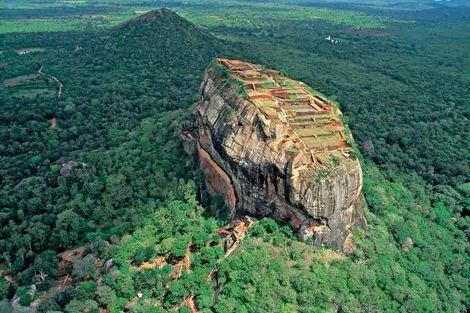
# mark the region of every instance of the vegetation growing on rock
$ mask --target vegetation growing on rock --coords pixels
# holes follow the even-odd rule
[[[20,33],[0,36],[0,81],[36,73],[41,66],[64,84],[62,100],[57,102],[55,85],[39,80],[29,85],[0,88],[1,123],[0,128],[0,299],[12,299],[16,292],[26,304],[31,284],[36,284],[35,302],[38,312],[127,311],[134,313],[161,312],[183,298],[189,303],[192,295],[199,312],[254,311],[264,312],[267,308],[302,312],[340,310],[344,312],[457,312],[469,309],[468,209],[470,195],[466,128],[468,124],[468,35],[467,9],[442,7],[425,11],[376,10],[342,5],[320,12],[335,24],[306,15],[296,19],[273,17],[260,8],[251,6],[238,9],[249,22],[232,15],[217,23],[211,8],[187,4],[185,14],[196,8],[194,19],[223,41],[163,9],[151,23],[137,23],[125,29],[80,32]],[[193,159],[183,152],[195,144],[177,135],[190,130],[191,105],[199,99],[198,87],[207,63],[216,56],[235,57],[279,68],[338,99],[364,154],[364,193],[370,209],[365,212],[369,225],[368,233],[356,232],[356,252],[347,258],[330,250],[297,242],[289,228],[265,218],[254,225],[236,250],[220,264],[218,290],[203,283],[202,278],[219,258],[221,250],[213,247],[194,253],[190,275],[183,269],[181,281],[172,281],[170,290],[163,294],[171,266],[139,272],[137,263],[155,263],[158,257],[186,254],[188,240],[203,242],[211,231],[226,223],[209,217],[208,211],[223,210],[221,200],[205,198],[199,191],[203,181]],[[38,9],[1,10],[2,26],[11,27],[11,19],[31,14],[38,18],[51,12]],[[59,253],[83,247],[82,262],[61,266]],[[74,167],[67,176],[61,176],[62,165],[74,160],[88,165]],[[387,27],[379,34],[370,30],[350,30],[351,25]],[[18,56],[16,49],[38,47],[45,51]],[[0,312],[14,312],[8,303],[0,301]],[[303,11],[300,1],[290,1],[296,12]],[[329,34],[341,40],[337,45],[325,40]],[[85,5],[76,10],[80,14],[91,8]],[[66,163],[56,162],[64,156],[70,158]],[[188,229],[202,232],[181,235]],[[366,19],[355,11],[367,11]],[[223,6],[211,6],[219,13]],[[56,128],[48,122],[55,117]],[[154,236],[166,237],[157,243]],[[154,307],[155,299],[165,299]],[[159,231],[146,231],[157,225]]]
[[[361,206],[362,174],[358,160],[349,156],[353,146],[347,144],[345,130],[339,119],[341,113],[336,106],[304,84],[291,79],[272,69],[238,60],[218,59],[216,64],[212,63],[205,74],[201,89],[202,94],[196,110],[199,130],[199,149],[202,169],[209,192],[225,198],[233,216],[244,214],[260,217],[270,216],[281,222],[289,223],[302,240],[313,236],[315,244],[330,245],[344,251],[346,246],[352,246],[351,232],[354,227],[366,227]],[[245,95],[234,94],[234,85],[231,81],[237,81],[236,88],[243,88]]]

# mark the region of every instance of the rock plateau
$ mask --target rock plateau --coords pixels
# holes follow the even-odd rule
[[[207,68],[201,88],[201,98],[196,110],[199,133],[198,153],[209,193],[222,196],[230,210],[231,216],[249,215],[259,217],[269,216],[281,222],[290,224],[300,239],[312,238],[314,243],[332,246],[346,252],[354,251],[351,232],[354,227],[366,227],[362,209],[362,175],[361,168],[352,148],[353,139],[341,121],[341,113],[335,104],[304,84],[286,77],[279,72],[258,65],[235,60],[217,59]]]

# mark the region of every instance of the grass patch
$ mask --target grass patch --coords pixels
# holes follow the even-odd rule
[[[24,75],[9,79],[7,79],[3,81],[3,85],[6,87],[13,87],[28,84],[38,83],[41,82],[39,74],[32,74],[28,75]]]
[[[304,21],[323,20],[335,24],[340,24],[355,29],[379,29],[384,28],[384,22],[389,21],[385,18],[355,11],[326,8],[316,8],[297,5],[246,1],[221,1],[195,0],[183,4],[176,0],[169,6],[179,14],[193,23],[202,27],[214,29],[221,27],[254,30],[266,28],[276,25],[281,21]],[[58,3],[43,3],[39,4],[21,1],[11,4],[0,4],[0,8],[29,11],[40,10],[45,12],[19,15],[16,19],[5,18],[0,21],[0,33],[69,31],[76,30],[90,29],[90,27],[110,27],[153,9],[144,3],[140,4],[130,1],[119,1],[106,3],[106,9],[91,1],[62,1]],[[73,7],[83,14],[68,15],[50,14],[59,7]],[[87,7],[97,7],[96,13],[91,13]],[[126,4],[124,11],[122,4]]]
[[[370,15],[365,13],[347,10],[343,10],[326,8],[315,8],[291,5],[268,3],[258,3],[239,1],[236,6],[221,5],[215,8],[201,10],[196,8],[185,8],[179,11],[179,14],[198,25],[209,28],[221,27],[251,29],[256,29],[267,27],[280,21],[302,21],[323,20],[335,24],[339,24],[355,28],[370,28],[379,29],[384,28],[385,18]]]
[[[225,80],[225,82],[229,85],[233,85],[237,87],[237,92],[242,95],[244,96],[248,96],[248,95],[244,87],[244,82],[240,80],[229,77],[232,73],[227,67],[217,62],[217,60],[213,60],[211,63],[211,67],[216,75]]]
[[[269,80],[265,80],[267,81],[263,81],[261,84],[262,87],[265,88],[270,88],[274,86],[274,82],[273,82]]]
[[[226,79],[226,81],[229,85],[233,85],[237,87],[237,91],[240,95],[247,96],[248,96],[248,94],[245,89],[244,86],[244,82],[240,80],[229,77],[229,78]]]
[[[64,17],[44,18],[26,19],[6,20],[0,21],[0,34],[5,33],[39,32],[54,32],[63,31],[84,30],[111,27],[134,17],[136,15],[129,14],[127,15],[107,15],[78,17]]]

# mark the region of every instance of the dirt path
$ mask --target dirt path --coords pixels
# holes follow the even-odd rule
[[[1,276],[7,281],[15,285],[16,286],[18,285],[17,282],[14,281],[12,276],[10,275],[4,275],[4,271],[0,269],[0,276]]]
[[[223,227],[211,236],[211,238],[222,233],[223,231],[226,245],[224,255],[218,260],[216,265],[212,269],[207,278],[207,282],[212,282],[213,294],[212,299],[212,303],[215,304],[220,293],[221,285],[218,278],[218,271],[221,263],[237,249],[244,238],[247,232],[255,223],[250,217],[247,216],[242,219],[232,223],[227,226]],[[191,266],[191,248],[193,247],[193,243],[191,242],[187,245],[184,257],[180,259],[172,265],[171,277],[174,281],[180,279],[184,270],[188,273],[192,273]],[[178,311],[181,307],[186,306],[191,313],[199,313],[196,303],[195,303],[193,295],[189,296],[185,296],[180,304],[178,304],[167,310],[169,312]],[[164,257],[159,257],[153,261],[141,263],[138,267],[134,265],[139,271],[144,270],[150,270],[154,268],[161,268],[165,265],[168,264]],[[132,307],[141,298],[137,297],[127,304],[128,307]],[[165,287],[166,290],[169,286],[169,282]],[[231,242],[227,245],[228,239]],[[211,240],[206,244],[209,245]]]
[[[191,254],[191,249],[192,243],[191,243],[187,245],[185,256],[183,261],[185,269],[186,269],[187,273],[191,273],[191,260],[190,262]]]
[[[198,313],[198,310],[194,301],[193,296],[188,296],[184,297],[184,303],[191,313]]]
[[[50,78],[51,79],[56,82],[59,88],[58,92],[57,93],[57,100],[60,100],[62,96],[62,92],[63,84],[55,77],[51,75],[47,74],[43,71],[43,67],[42,65],[38,71],[38,74],[43,75]]]
[[[218,273],[221,263],[235,251],[239,246],[245,237],[249,229],[254,225],[255,221],[248,216],[246,216],[244,220],[235,225],[228,236],[234,238],[233,244],[226,249],[224,256],[219,259],[217,263],[212,269],[206,281],[212,281],[213,287],[212,305],[215,305],[217,303],[217,299],[220,293],[221,289],[221,285],[219,281]],[[226,231],[223,227],[221,230]]]
[[[53,118],[49,120],[51,124],[51,128],[55,129],[57,126],[57,122],[56,117],[53,117]]]
[[[254,224],[255,223],[250,217],[246,216],[245,218],[246,220],[236,225],[230,235],[234,234],[235,235],[235,239],[233,243],[225,252],[223,257],[219,259],[216,265],[212,270],[210,276],[209,274],[208,280],[213,279],[212,275],[216,272],[217,272],[220,265],[223,261],[235,251],[243,240],[247,232]]]

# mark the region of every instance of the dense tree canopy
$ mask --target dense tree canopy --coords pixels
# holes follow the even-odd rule
[[[181,313],[188,310],[182,299],[193,299],[200,312],[333,312],[463,312],[469,305],[468,211],[470,206],[468,131],[468,54],[461,47],[469,44],[464,21],[442,19],[434,25],[421,15],[413,15],[417,23],[390,24],[387,36],[365,36],[323,21],[290,21],[264,16],[258,28],[214,26],[210,31],[231,41],[223,41],[169,11],[160,10],[106,31],[0,35],[0,66],[0,139],[0,299],[11,299],[16,292],[24,306],[39,298],[38,312],[97,312],[104,307],[110,312],[162,312],[180,306]],[[368,205],[368,231],[355,233],[357,252],[349,256],[297,241],[289,228],[268,219],[258,221],[242,244],[229,258],[223,259],[223,250],[213,235],[223,221],[209,217],[209,208],[222,209],[221,199],[205,199],[196,161],[189,152],[195,145],[178,137],[179,130],[191,127],[191,105],[199,99],[198,89],[205,67],[214,56],[238,57],[278,68],[328,94],[336,95],[364,155],[364,192]],[[83,255],[72,264],[59,265],[59,252],[84,246]],[[176,280],[175,268],[190,250],[191,271],[183,270]],[[137,270],[140,265],[164,258],[166,265],[148,270]],[[14,49],[38,47],[46,50],[18,56]],[[210,280],[207,275],[220,263],[217,277]],[[340,41],[336,45],[324,40],[331,34]],[[64,87],[59,98],[59,84],[50,77],[56,77]],[[0,302],[0,309],[8,313],[9,305]],[[32,283],[38,288],[35,294],[30,291]],[[63,288],[45,292],[58,284]]]

